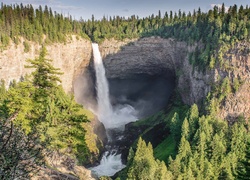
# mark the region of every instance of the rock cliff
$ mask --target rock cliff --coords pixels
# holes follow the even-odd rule
[[[194,103],[200,103],[206,95],[210,90],[210,83],[212,79],[210,75],[205,75],[193,69],[189,63],[188,56],[188,52],[194,51],[195,47],[190,47],[185,43],[176,41],[172,39],[164,39],[157,37],[151,37],[147,38],[143,38],[138,40],[130,41],[125,45],[118,42],[112,42],[111,49],[109,47],[108,42],[104,42],[100,47],[102,54],[103,54],[107,77],[110,78],[125,78],[129,76],[135,76],[139,74],[144,74],[164,76],[171,77],[178,79],[177,83],[177,87],[181,95],[184,102],[185,103],[190,105]]]
[[[106,41],[100,45],[100,49],[103,56],[106,69],[106,74],[108,78],[119,78],[121,79],[135,76],[140,74],[144,74],[166,76],[171,76],[176,78],[176,86],[182,97],[183,102],[190,105],[194,103],[201,104],[212,87],[215,84],[225,77],[229,77],[232,85],[236,77],[242,84],[237,92],[228,94],[220,109],[219,117],[228,119],[230,121],[235,120],[238,116],[242,115],[248,119],[250,116],[250,104],[248,100],[250,98],[249,94],[250,90],[250,66],[249,53],[245,52],[249,50],[248,45],[243,43],[239,43],[236,48],[229,50],[228,54],[224,54],[223,60],[227,66],[225,69],[218,67],[212,70],[208,70],[203,73],[192,67],[193,66],[189,64],[188,53],[194,51],[196,46],[188,46],[185,42],[181,42],[171,39],[164,39],[157,37],[148,37],[150,38],[145,38],[128,41],[122,43],[114,40]]]
[[[92,50],[91,43],[90,41],[73,36],[69,37],[66,43],[56,43],[46,46],[47,50],[48,50],[48,54],[47,58],[53,60],[53,65],[61,70],[64,74],[60,77],[62,81],[62,85],[66,92],[72,91],[73,84],[72,84],[75,77],[81,70],[89,64],[91,58]],[[7,87],[11,81],[15,80],[19,81],[21,77],[32,72],[32,70],[24,67],[27,64],[26,59],[34,59],[39,56],[39,51],[41,46],[38,44],[33,42],[29,42],[30,48],[29,52],[25,53],[24,51],[23,40],[22,38],[20,43],[17,45],[13,43],[10,43],[6,50],[0,51],[0,77],[5,80]]]
[[[242,83],[239,89],[236,93],[232,93],[227,96],[221,108],[220,117],[230,119],[242,115],[246,117],[250,117],[250,105],[247,100],[249,98],[250,86],[250,75],[249,71],[250,67],[249,54],[243,51],[249,45],[242,43],[224,55],[224,60],[227,65],[227,69],[216,68],[213,70],[208,70],[204,73],[202,73],[192,67],[189,63],[188,54],[194,50],[196,46],[189,46],[184,42],[179,42],[173,39],[164,39],[157,37],[150,37],[146,38],[121,41],[113,40],[105,40],[100,46],[100,50],[103,57],[108,79],[117,78],[124,79],[141,74],[156,75],[176,78],[176,86],[182,97],[183,102],[190,105],[194,103],[200,104],[204,99],[209,91],[211,90],[211,86],[228,75],[232,83],[236,77]],[[85,88],[89,90],[88,96],[94,96],[94,92],[93,67],[91,67],[92,59],[92,49],[90,41],[72,36],[64,45],[59,43],[48,45],[47,49],[49,53],[48,58],[53,60],[53,65],[61,69],[65,73],[61,76],[63,88],[68,92],[73,90],[74,82],[79,81],[75,87],[76,89],[82,81],[89,81],[81,84],[90,84],[91,87]],[[24,53],[23,41],[18,45],[12,43],[7,49],[0,52],[0,77],[8,84],[14,79],[18,80],[27,73],[29,73],[33,70],[24,68],[27,58],[33,59],[39,55],[40,45],[29,41],[30,47],[29,53]],[[85,70],[89,77],[85,79],[81,77]],[[75,90],[76,97],[82,96],[82,93],[77,94]]]
[[[230,122],[234,121],[240,116],[244,117],[248,119],[250,118],[250,89],[250,44],[245,42],[240,42],[235,44],[233,49],[231,49],[226,53],[225,53],[223,58],[224,60],[224,64],[223,68],[219,68],[215,69],[215,73],[217,80],[227,77],[230,79],[232,88],[235,84],[235,82],[237,79],[240,83],[238,90],[234,93],[230,93],[225,99],[221,107],[221,111],[218,115],[222,118],[226,118]]]

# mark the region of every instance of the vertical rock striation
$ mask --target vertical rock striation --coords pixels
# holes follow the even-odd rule
[[[91,42],[90,41],[73,36],[68,39],[66,43],[56,43],[46,46],[47,50],[48,50],[48,54],[47,58],[53,60],[52,64],[57,68],[60,68],[64,74],[60,77],[62,81],[62,85],[65,91],[68,92],[72,91],[72,85],[73,81],[77,74],[89,64],[92,54]],[[5,80],[7,87],[11,81],[15,80],[19,81],[21,77],[31,73],[33,69],[28,69],[23,66],[27,65],[26,59],[34,59],[39,56],[39,53],[41,45],[33,42],[29,42],[30,48],[29,52],[25,53],[24,51],[23,40],[22,38],[20,43],[17,45],[11,42],[7,49],[0,52],[0,78]]]
[[[193,69],[192,65],[189,64],[188,56],[188,52],[194,51],[195,47],[190,47],[184,42],[179,42],[172,39],[164,39],[157,37],[151,37],[147,38],[143,38],[132,42],[130,42],[126,45],[120,43],[116,43],[112,42],[112,47],[110,50],[107,41],[104,46],[100,45],[103,56],[105,56],[104,61],[108,78],[121,78],[121,79],[135,76],[139,74],[158,75],[160,76],[171,77],[178,79],[176,83],[181,95],[184,102],[185,103],[190,105],[194,103],[200,103],[209,91],[210,89],[211,75],[205,75]],[[116,48],[113,47],[117,44]]]
[[[106,72],[109,79],[116,78],[126,79],[141,74],[156,75],[172,77],[176,77],[176,83],[177,89],[180,93],[184,103],[191,105],[194,103],[200,105],[211,90],[212,86],[224,78],[229,77],[232,87],[236,78],[241,82],[241,85],[237,92],[228,94],[220,108],[221,110],[218,116],[231,121],[235,120],[238,116],[242,115],[248,119],[250,116],[250,102],[246,99],[249,99],[250,85],[250,64],[249,45],[243,42],[236,45],[224,55],[223,60],[226,68],[217,67],[212,70],[206,70],[206,72],[200,72],[195,68],[190,65],[188,56],[189,52],[193,52],[197,45],[191,46],[184,42],[179,42],[173,39],[163,39],[159,37],[150,37],[122,42],[113,40],[104,42],[100,47],[104,60],[104,64],[106,68]]]

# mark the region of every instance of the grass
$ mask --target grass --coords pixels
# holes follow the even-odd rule
[[[138,127],[139,126],[153,126],[157,124],[161,121],[161,115],[162,115],[165,113],[162,111],[159,112],[147,118],[142,119],[137,121],[133,123],[133,125]]]
[[[154,150],[154,154],[155,158],[156,158],[160,160],[163,160],[166,164],[168,161],[168,159],[171,154],[172,157],[176,155],[176,142],[170,134],[166,139],[159,144],[158,145]]]
[[[87,119],[90,120],[94,119],[94,114],[90,111],[86,109],[82,108],[81,111],[81,113],[86,115]]]

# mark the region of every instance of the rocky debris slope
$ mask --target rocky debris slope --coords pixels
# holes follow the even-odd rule
[[[91,171],[87,169],[82,166],[77,166],[75,161],[68,156],[59,154],[57,153],[53,153],[48,156],[46,156],[46,160],[47,166],[43,168],[41,168],[39,172],[30,179],[35,180],[59,180],[63,179],[72,180],[94,180],[96,179],[92,177],[91,172]]]

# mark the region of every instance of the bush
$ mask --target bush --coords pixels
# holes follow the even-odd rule
[[[26,53],[30,51],[30,46],[28,42],[24,41],[23,43],[24,49],[25,54]]]

